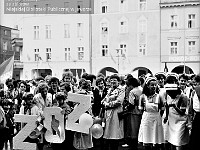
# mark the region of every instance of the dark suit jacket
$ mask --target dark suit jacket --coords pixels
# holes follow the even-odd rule
[[[109,91],[105,88],[103,91],[102,97],[100,94],[98,89],[96,87],[93,91],[94,100],[93,101],[94,103],[92,107],[92,112],[94,116],[98,116],[100,112],[101,107],[103,109],[102,112],[104,112],[104,107],[101,103],[101,102],[105,97],[107,95],[107,91]]]

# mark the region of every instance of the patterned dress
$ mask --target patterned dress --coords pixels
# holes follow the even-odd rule
[[[164,143],[164,134],[162,124],[162,119],[159,110],[159,103],[161,103],[161,99],[159,95],[160,94],[154,94],[153,96],[149,97],[148,98],[145,94],[141,95],[140,100],[141,101],[144,103],[144,111],[143,113],[139,131],[138,140],[138,141],[143,143],[146,144],[160,144]]]

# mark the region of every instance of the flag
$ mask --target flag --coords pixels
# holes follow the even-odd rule
[[[116,73],[113,72],[109,72],[111,71],[106,70],[106,76],[110,76]]]
[[[13,76],[13,71],[14,59],[14,55],[8,59],[1,64],[0,67],[0,79],[1,83],[5,83],[6,79],[14,77]]]
[[[111,53],[110,56],[113,62],[116,64],[116,62]]]

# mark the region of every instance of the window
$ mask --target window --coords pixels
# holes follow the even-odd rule
[[[108,5],[107,0],[105,0],[101,2],[101,6],[102,4],[101,8],[102,8],[101,12],[103,13],[107,13]]]
[[[127,52],[126,48],[127,48],[126,44],[120,44],[121,55],[120,53],[120,55],[125,58],[127,54]]]
[[[77,23],[77,37],[83,37],[83,23]]]
[[[83,8],[83,2],[82,1],[78,1],[77,4],[77,13],[81,13],[81,9]]]
[[[176,15],[171,15],[171,23],[170,27],[173,28],[177,28],[177,26],[178,16]]]
[[[108,34],[108,25],[105,21],[104,23],[101,23],[102,30],[102,34]]]
[[[41,60],[41,57],[39,55],[39,49],[34,49],[35,57],[35,61],[37,61]]]
[[[128,21],[121,21],[120,24],[120,33],[128,33]]]
[[[108,45],[102,45],[102,56],[108,56]]]
[[[7,30],[4,30],[4,35],[7,35]]]
[[[142,11],[146,10],[146,0],[139,0],[139,10]]]
[[[128,9],[128,4],[127,0],[120,0],[120,11],[123,12],[127,11]]]
[[[70,61],[71,59],[70,48],[65,48],[65,61]]]
[[[70,25],[68,24],[64,24],[64,38],[70,38]]]
[[[188,41],[188,54],[196,54],[196,41]]]
[[[7,41],[4,41],[3,44],[3,50],[7,50],[8,48],[7,49],[8,45]]]
[[[188,17],[188,28],[195,28],[195,14],[189,14]]]
[[[138,54],[141,56],[147,55],[147,21],[145,17],[143,15],[138,21],[138,33],[137,37],[138,45]]]
[[[46,61],[51,61],[51,48],[46,48]]]
[[[83,60],[84,58],[84,47],[78,47],[78,60]]]
[[[37,39],[39,39],[39,26],[34,26],[34,37],[35,41]]]
[[[139,55],[146,55],[146,44],[139,44]]]
[[[45,26],[46,34],[46,39],[51,39],[51,25],[47,25]]]
[[[146,32],[147,30],[147,21],[145,19],[141,19],[140,21],[139,19],[139,26],[138,24],[139,30],[139,32]]]
[[[177,55],[178,53],[178,42],[170,42],[170,54],[173,55]]]

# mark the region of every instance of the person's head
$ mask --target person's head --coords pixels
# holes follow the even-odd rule
[[[57,90],[57,89],[59,85],[59,79],[55,77],[51,77],[48,83],[50,84],[48,84],[53,90]]]
[[[88,73],[86,72],[84,72],[81,77],[82,78],[87,79]]]
[[[90,80],[87,80],[83,78],[81,80],[80,78],[79,84],[79,88],[82,89],[86,90],[90,90],[91,86],[89,85],[91,85]]]
[[[8,80],[7,78],[5,83],[8,89],[9,90],[11,90],[9,91],[13,90],[14,86],[13,83],[13,79],[8,78]]]
[[[115,89],[116,88],[118,87],[120,82],[120,77],[116,74],[114,74],[110,76],[110,79],[111,87]]]
[[[14,104],[13,103],[11,99],[5,99],[1,100],[1,105],[4,110],[7,111],[12,107],[10,106]]]
[[[94,86],[96,83],[95,84],[96,80],[96,76],[93,74],[88,74],[87,78],[85,79],[88,80],[89,80],[91,84],[91,87],[95,87]]]
[[[166,75],[166,73],[164,72],[159,72],[154,75],[156,78],[160,87],[163,88],[165,83]]]
[[[130,78],[128,78],[127,83],[128,86],[136,87],[140,86],[140,84],[138,80],[136,78],[132,77]]]
[[[104,89],[106,84],[104,78],[100,77],[99,76],[96,80],[96,86],[100,89],[98,90],[103,90]]]
[[[110,80],[110,76],[106,76],[105,78],[106,88],[110,88],[111,86]]]
[[[187,85],[189,77],[188,79],[188,76],[185,74],[181,74],[179,77],[179,84],[181,88],[181,89],[185,89]]]
[[[43,77],[42,76],[38,76],[35,80],[35,81],[37,85],[42,82],[45,81]]]
[[[52,76],[51,75],[47,75],[44,79],[47,84],[49,84],[49,80],[50,80]]]
[[[33,99],[34,95],[32,93],[28,92],[23,96],[23,100],[24,100],[26,105],[31,105],[33,103]]]
[[[173,73],[169,73],[167,76],[166,81],[166,83],[164,87],[165,87],[166,91],[166,92],[170,97],[174,99],[177,95],[181,94],[181,90],[179,86],[178,79],[178,75]]]
[[[168,73],[166,77],[166,78],[165,82],[168,83],[174,84],[178,84],[178,77],[179,79],[178,74],[174,73]]]
[[[57,94],[56,92],[55,98],[53,102],[53,103],[57,103],[59,107],[62,106],[67,98],[67,95],[66,94],[62,92],[58,92]]]
[[[138,77],[138,79],[140,83],[141,86],[144,87],[145,81],[145,76],[142,75]]]
[[[67,71],[63,73],[62,76],[62,81],[66,82],[71,83],[73,78],[73,73],[71,71]]]
[[[21,80],[18,84],[18,88],[20,93],[22,93],[26,92],[27,84],[24,80]]]
[[[43,83],[39,83],[38,88],[38,92],[42,94],[40,95],[46,96],[48,92],[49,86],[48,87],[47,83],[41,82]]]
[[[143,93],[144,94],[148,96],[150,96],[156,93],[158,93],[158,88],[159,90],[158,85],[158,83],[156,78],[154,77],[147,77],[144,84]]]
[[[67,96],[68,94],[68,92],[71,91],[71,88],[69,83],[65,82],[61,82],[60,85],[60,91],[66,94]]]
[[[196,75],[194,79],[197,85],[199,86],[200,84],[200,74],[199,74],[197,75]]]
[[[126,85],[129,86],[128,83],[129,85],[128,80],[129,78],[133,78],[133,75],[129,74],[127,74],[126,76],[125,74],[124,80]]]
[[[98,73],[96,77],[99,78],[100,77],[105,78],[105,75],[102,73]]]

